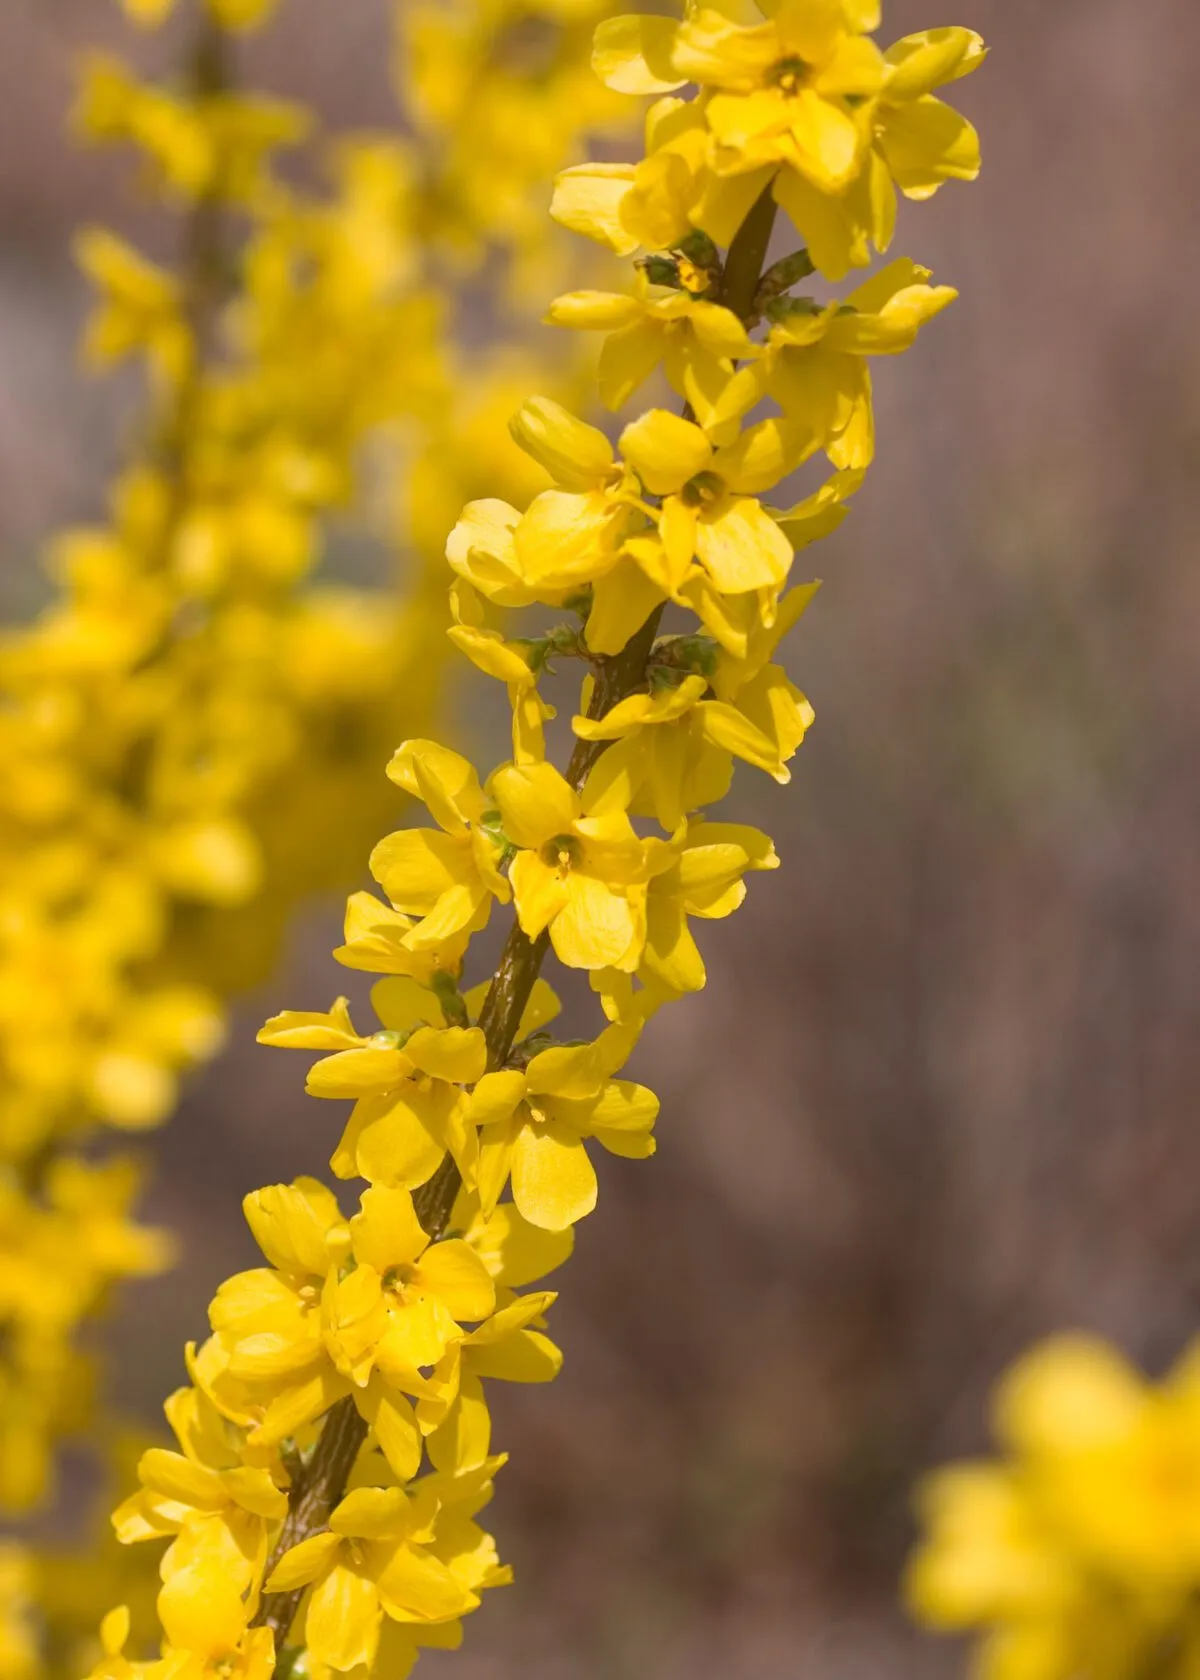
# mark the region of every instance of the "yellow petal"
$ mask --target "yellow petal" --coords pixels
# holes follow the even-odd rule
[[[158,1598],[158,1611],[168,1642],[175,1648],[194,1652],[204,1658],[224,1656],[235,1648],[246,1626],[248,1611],[235,1582],[218,1568],[196,1563],[173,1574],[164,1584]]]
[[[922,97],[945,83],[969,74],[981,65],[987,53],[982,37],[972,30],[960,27],[941,27],[922,31],[900,39],[887,49],[884,55],[888,68],[885,92],[888,103]]]
[[[598,1188],[595,1171],[579,1136],[550,1122],[540,1127],[530,1126],[523,1128],[514,1153],[512,1173],[513,1198],[521,1214],[533,1224],[552,1231],[563,1231],[595,1209]]]
[[[227,1503],[227,1496],[219,1475],[212,1470],[191,1462],[180,1454],[158,1448],[150,1448],[142,1455],[138,1465],[139,1478],[145,1487],[166,1498],[200,1510],[218,1511]]]
[[[697,553],[719,592],[736,594],[771,585],[779,586],[786,580],[793,556],[791,545],[775,523],[758,502],[750,499],[736,499],[712,518],[701,519],[697,528]]]
[[[525,1075],[518,1069],[507,1069],[486,1074],[478,1081],[468,1100],[467,1117],[470,1123],[481,1126],[508,1119],[524,1096],[526,1086]]]
[[[411,1064],[399,1049],[383,1045],[344,1051],[324,1058],[310,1069],[306,1083],[308,1094],[329,1098],[355,1097],[393,1088],[411,1072]]]
[[[524,402],[510,423],[512,435],[520,447],[546,468],[558,485],[568,490],[588,490],[605,477],[613,463],[612,447],[604,433],[574,416],[561,405],[549,398],[535,397]]]
[[[257,1042],[282,1047],[335,1050],[351,1047],[362,1042],[350,1021],[348,999],[338,998],[329,1012],[284,1011],[267,1021],[257,1035]]]
[[[490,1275],[505,1288],[518,1288],[538,1280],[556,1269],[569,1258],[574,1244],[573,1233],[550,1233],[531,1224],[512,1202],[498,1206],[485,1224],[469,1233],[467,1239],[479,1255]]]
[[[588,163],[570,167],[556,177],[550,211],[551,216],[562,225],[606,245],[620,256],[629,256],[638,248],[639,240],[624,227],[620,214],[621,205],[633,183],[635,167],[631,164]]]
[[[609,572],[595,580],[591,608],[588,616],[585,634],[588,647],[594,653],[612,655],[621,651],[666,597],[665,592],[632,560],[623,558]]]
[[[381,980],[371,987],[372,1006],[385,1029],[401,1032],[409,1032],[419,1024],[441,1028],[446,1022],[437,994],[411,976],[395,975]]]
[[[329,1524],[332,1531],[340,1535],[367,1538],[382,1538],[395,1537],[405,1532],[410,1525],[411,1501],[401,1488],[362,1487],[352,1491],[343,1498],[330,1515]]]
[[[551,1381],[559,1374],[563,1361],[562,1351],[540,1331],[525,1329],[497,1344],[482,1347],[472,1353],[473,1370],[481,1377],[524,1383],[539,1383]]]
[[[500,808],[505,835],[518,847],[536,849],[555,836],[570,831],[579,813],[578,797],[563,776],[549,763],[524,766],[505,765],[494,773],[488,785]]]
[[[429,1239],[416,1214],[411,1194],[406,1188],[375,1185],[364,1192],[361,1199],[361,1211],[350,1220],[350,1228],[355,1257],[382,1275],[393,1267],[413,1262],[427,1246]]]
[[[553,300],[547,312],[547,319],[550,323],[579,329],[613,331],[643,319],[643,307],[637,298],[626,294],[582,290],[561,295]]]
[[[251,1193],[243,1200],[243,1211],[255,1239],[272,1265],[283,1271],[324,1277],[331,1260],[329,1237],[343,1223],[336,1202],[329,1191],[314,1180],[302,1180],[292,1185],[272,1185]]]
[[[341,1544],[340,1537],[332,1533],[324,1532],[312,1535],[291,1548],[278,1562],[265,1583],[265,1590],[269,1592],[285,1592],[310,1584],[328,1568],[338,1553]]]
[[[491,1278],[476,1252],[461,1238],[440,1241],[429,1247],[421,1258],[417,1274],[420,1287],[427,1290],[441,1301],[452,1318],[460,1322],[476,1322],[487,1317],[495,1305],[495,1289]]]
[[[388,777],[411,795],[424,801],[440,825],[450,833],[460,833],[467,823],[477,821],[486,804],[476,771],[466,758],[435,741],[417,739],[404,742],[395,752],[387,767]]]
[[[314,1586],[306,1617],[306,1644],[313,1658],[341,1672],[373,1662],[378,1642],[381,1614],[378,1589],[373,1581],[338,1563]]]
[[[361,1414],[370,1426],[391,1470],[404,1481],[411,1479],[419,1469],[422,1451],[422,1437],[411,1405],[407,1399],[386,1384],[378,1374],[374,1374],[366,1390],[356,1393],[356,1404]]]
[[[566,967],[594,969],[610,966],[632,970],[637,964],[640,924],[631,898],[614,890],[607,882],[573,869],[566,879],[566,902],[550,924],[550,936],[556,954]]]
[[[368,861],[371,872],[397,908],[414,915],[426,915],[434,910],[443,894],[472,876],[469,848],[465,851],[461,840],[436,829],[406,829],[387,835],[374,848]]]
[[[621,452],[652,494],[663,495],[679,490],[687,482],[708,467],[712,459],[712,445],[703,430],[691,422],[662,408],[647,412],[625,428],[620,437]]]
[[[446,1121],[456,1094],[449,1087],[441,1087],[445,1100],[439,1101],[434,1092],[422,1093],[410,1082],[391,1093],[359,1099],[331,1164],[339,1178],[361,1176],[378,1185],[413,1188],[428,1181],[442,1161],[447,1149]]]
[[[472,1083],[482,1077],[486,1066],[487,1048],[483,1033],[477,1028],[452,1027],[441,1029],[421,1027],[414,1031],[404,1046],[405,1053],[418,1069],[435,1078],[463,1084]]]
[[[418,1547],[400,1546],[378,1576],[379,1591],[390,1615],[411,1615],[434,1621],[462,1614],[478,1605],[478,1597],[456,1580],[444,1564]]]
[[[678,26],[673,18],[645,15],[627,15],[602,20],[596,29],[591,62],[596,75],[612,89],[623,94],[651,95],[670,91],[683,85],[686,80],[675,72],[671,58],[671,51]]]
[[[450,1474],[458,1474],[484,1464],[490,1450],[491,1422],[489,1410],[478,1378],[467,1374],[462,1380],[460,1391],[445,1420],[428,1438],[429,1457],[435,1468]]]

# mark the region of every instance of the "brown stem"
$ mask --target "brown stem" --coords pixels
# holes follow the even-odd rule
[[[291,1490],[289,1512],[267,1566],[267,1576],[286,1552],[311,1534],[326,1527],[330,1513],[341,1500],[349,1476],[369,1429],[357,1410],[352,1397],[347,1396],[330,1409],[310,1460]],[[278,1645],[292,1625],[305,1589],[301,1588],[265,1596],[251,1625],[271,1627]]]
[[[329,1514],[341,1498],[350,1469],[368,1431],[349,1397],[332,1407],[308,1465],[291,1492],[292,1506],[269,1567],[291,1546],[327,1525]],[[489,1070],[505,1065],[550,942],[546,932],[532,941],[514,921],[478,1019],[487,1043]],[[747,321],[753,317],[754,301],[777,211],[768,186],[756,201],[730,248],[725,266],[722,301]],[[617,703],[642,687],[663,611],[662,605],[654,611],[621,652],[600,661],[587,713],[590,718],[604,717]],[[446,1231],[462,1180],[454,1160],[447,1155],[435,1175],[414,1193],[414,1210],[432,1242]],[[266,1594],[254,1622],[274,1628],[277,1643],[287,1634],[303,1593]],[[566,777],[578,792],[607,743],[576,741]]]

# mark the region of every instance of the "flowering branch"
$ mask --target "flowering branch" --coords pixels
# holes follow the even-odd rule
[[[405,1673],[421,1646],[456,1644],[462,1618],[509,1575],[475,1518],[504,1459],[491,1452],[490,1381],[549,1381],[562,1359],[543,1327],[554,1292],[529,1288],[562,1264],[599,1195],[592,1148],[635,1160],[653,1154],[658,1098],[618,1074],[653,1015],[707,981],[692,922],[729,915],[744,901],[747,875],[779,865],[769,836],[707,815],[729,789],[737,760],[786,783],[813,711],[773,655],[818,586],[787,587],[797,553],[839,524],[873,454],[874,421],[866,357],[904,349],[955,294],[902,258],[832,305],[790,293],[812,270],[836,280],[890,242],[895,188],[919,198],[978,169],[972,130],[930,92],[980,62],[983,46],[970,30],[933,30],[879,51],[875,0],[803,0],[747,27],[707,11],[611,19],[597,31],[593,64],[619,92],[665,94],[694,83],[702,98],[661,100],[650,113],[648,154],[635,164],[574,165],[557,179],[553,217],[637,261],[629,293],[568,292],[549,307],[555,324],[602,332],[599,395],[616,409],[660,366],[684,409],[649,408],[624,427],[617,443],[544,396],[522,403],[511,434],[544,476],[523,510],[491,496],[469,502],[448,538],[454,646],[508,691],[513,755],[487,778],[437,740],[405,740],[387,768],[393,782],[426,805],[435,825],[386,834],[369,861],[385,897],[352,896],[339,961],[372,974],[378,1029],[360,1034],[342,997],[327,1012],[285,1011],[265,1024],[260,1042],[322,1053],[307,1075],[311,1095],[354,1103],[330,1166],[337,1177],[368,1182],[350,1219],[317,1180],[270,1186],[245,1198],[246,1217],[269,1264],[223,1283],[173,1419],[182,1453],[142,1460],[140,1490],[116,1514],[119,1535],[136,1539],[156,1522],[178,1536],[165,1557],[158,1605],[167,1644],[257,1680],[293,1628],[315,1671]],[[548,1030],[560,1003],[540,971],[548,954],[588,976],[607,1023],[593,1041],[556,1041]],[[566,774],[546,760],[544,682],[559,652],[587,660]],[[491,981],[463,989],[470,944],[497,904],[513,904],[513,924]],[[531,605],[574,612],[583,626],[506,639],[506,612]],[[759,498],[822,455],[834,473],[793,508],[770,507]],[[779,209],[803,238],[809,256],[766,268]],[[200,1531],[215,1498],[243,1562]],[[687,632],[659,636],[666,608],[687,617]]]

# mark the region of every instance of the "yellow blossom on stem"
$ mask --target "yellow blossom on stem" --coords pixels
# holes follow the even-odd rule
[[[347,1495],[330,1515],[328,1531],[301,1541],[277,1563],[267,1583],[268,1591],[285,1591],[298,1586],[312,1586],[305,1622],[305,1640],[315,1659],[340,1673],[374,1663],[383,1615],[437,1621],[470,1611],[479,1602],[421,1542],[425,1531],[409,1497],[400,1488],[360,1488]]]
[[[633,295],[583,291],[565,294],[552,302],[547,318],[551,323],[572,328],[607,332],[597,368],[600,399],[612,410],[622,406],[661,363],[671,387],[688,402],[702,424],[710,423],[716,404],[738,361],[760,353],[737,316],[719,303],[695,295],[681,286],[652,285],[640,269]]]
[[[479,1196],[485,1216],[494,1210],[501,1190],[510,1179],[515,1209],[533,1225],[552,1231],[564,1231],[595,1208],[598,1190],[596,1174],[584,1144],[590,1137],[614,1154],[641,1160],[655,1152],[651,1133],[659,1101],[647,1088],[612,1077],[632,1050],[631,1036],[625,1028],[609,1027],[594,1044],[550,1047],[533,1056],[523,1071],[515,1069],[486,1074],[471,1099],[471,1117],[480,1128]]]
[[[552,764],[501,767],[489,782],[500,812],[503,832],[517,851],[509,870],[521,930],[533,940],[547,929],[556,954],[567,967],[635,969],[644,943],[644,909],[646,884],[657,870],[668,866],[660,844],[641,840],[624,812],[612,811],[600,816],[586,816],[579,796]]]
[[[388,776],[404,790],[424,801],[442,830],[405,829],[385,837],[371,853],[370,868],[396,909],[422,918],[405,939],[412,949],[438,947],[460,932],[472,932],[485,925],[493,897],[503,904],[509,900],[509,886],[496,867],[500,846],[481,821],[489,807],[475,771],[465,759],[431,741],[409,741],[399,747],[388,767]]]
[[[930,272],[903,258],[888,265],[841,301],[821,308],[802,300],[773,322],[760,363],[741,371],[727,384],[717,416],[720,421],[752,407],[764,396],[770,395],[792,420],[806,427],[819,441],[832,463],[840,469],[865,469],[873,460],[875,431],[871,384],[866,357],[901,353],[913,344],[921,327],[953,302],[958,294],[954,288],[929,286]]]
[[[771,420],[761,422],[724,447],[717,447],[702,426],[657,408],[646,413],[623,430],[620,447],[647,492],[663,499],[657,517],[658,533],[678,588],[696,557],[717,592],[736,595],[758,589],[777,590],[787,579],[794,550],[776,523],[756,499],[757,493],[777,483],[811,454],[817,443],[806,426]]]

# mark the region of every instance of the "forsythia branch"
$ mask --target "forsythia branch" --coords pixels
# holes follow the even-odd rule
[[[794,0],[750,26],[687,0],[682,15],[609,18],[596,31],[592,64],[614,91],[656,95],[639,161],[574,165],[558,175],[551,215],[635,263],[628,292],[569,291],[549,306],[554,325],[603,332],[598,394],[614,410],[660,368],[684,409],[648,408],[611,437],[546,396],[526,399],[509,428],[538,475],[517,506],[491,495],[468,501],[447,540],[454,646],[508,693],[512,757],[487,776],[438,740],[404,740],[387,773],[432,819],[384,836],[369,863],[384,896],[352,895],[337,960],[372,975],[376,1030],[359,1032],[345,997],[323,1011],[285,1011],[265,1023],[259,1041],[320,1054],[306,1076],[311,1095],[353,1104],[330,1164],[337,1178],[366,1180],[353,1216],[314,1178],[253,1191],[243,1208],[268,1264],[227,1279],[210,1305],[211,1336],[187,1356],[192,1385],[169,1403],[180,1451],[145,1454],[138,1489],[114,1515],[121,1539],[174,1535],[162,1562],[163,1663],[184,1652],[239,1680],[265,1680],[289,1632],[313,1673],[405,1675],[422,1646],[454,1646],[484,1591],[510,1579],[476,1517],[505,1458],[492,1452],[489,1383],[550,1381],[563,1357],[543,1329],[554,1291],[530,1288],[562,1264],[599,1195],[593,1148],[636,1161],[654,1153],[658,1097],[619,1074],[655,1012],[707,983],[693,924],[735,912],[750,874],[779,866],[771,838],[748,825],[712,819],[741,761],[785,784],[813,711],[774,654],[818,587],[788,584],[797,553],[838,526],[874,454],[869,357],[902,351],[955,294],[907,259],[895,259],[837,303],[790,295],[810,269],[798,258],[764,275],[778,209],[805,242],[812,271],[835,281],[891,244],[897,192],[921,199],[979,169],[974,130],[931,92],[982,61],[983,43],[968,29],[930,30],[880,50],[877,0]],[[546,1030],[562,1007],[540,970],[548,954],[588,977],[606,1023],[593,1041],[557,1040]],[[545,727],[556,711],[539,690],[559,653],[587,660],[566,774],[547,759]],[[508,903],[514,919],[491,982],[462,987],[471,939]],[[834,473],[794,507],[760,499],[823,454]],[[456,62],[451,27],[435,6],[417,31],[439,77]],[[508,639],[508,613],[532,606],[578,619]],[[123,1628],[108,1623],[105,1650],[116,1661]]]

